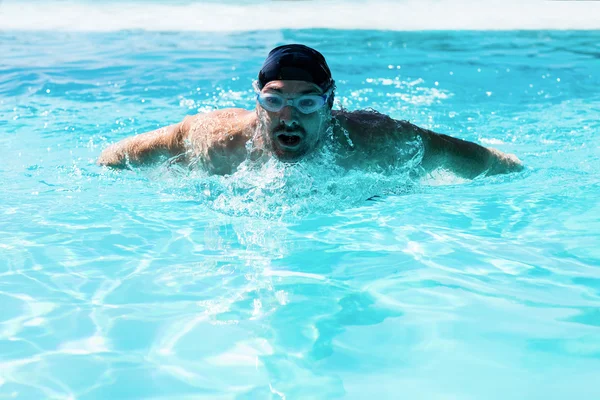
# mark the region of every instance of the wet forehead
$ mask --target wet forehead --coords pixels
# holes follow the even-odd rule
[[[267,83],[263,89],[263,91],[270,91],[284,93],[296,93],[300,94],[311,93],[321,94],[322,90],[315,84],[310,82],[303,81],[287,80],[275,80]]]

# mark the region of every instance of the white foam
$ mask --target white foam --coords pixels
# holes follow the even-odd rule
[[[456,30],[571,29],[600,29],[600,2],[590,1],[543,1],[523,0],[486,1],[464,0],[455,1],[439,0],[375,0],[342,2],[338,0],[292,1],[273,1],[240,2],[236,4],[222,4],[215,2],[200,2],[190,1],[185,4],[144,4],[138,1],[83,3],[77,0],[61,1],[6,0],[0,3],[0,30],[5,31],[55,31],[107,32],[125,30],[228,32],[273,29],[304,29],[308,28],[406,30]]]

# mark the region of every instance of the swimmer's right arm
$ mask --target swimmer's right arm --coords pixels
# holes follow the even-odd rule
[[[126,168],[132,165],[137,165],[150,162],[161,156],[173,157],[184,152],[185,148],[184,140],[187,136],[189,129],[189,117],[180,123],[172,125],[148,132],[124,139],[110,146],[103,151],[97,161],[97,164],[117,168]]]

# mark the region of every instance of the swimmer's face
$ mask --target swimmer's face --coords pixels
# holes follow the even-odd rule
[[[269,111],[257,103],[257,112],[265,130],[265,140],[276,156],[283,161],[295,161],[314,150],[324,136],[331,120],[331,110],[327,104],[313,112],[306,114],[294,106],[286,105],[278,111]],[[318,95],[323,95],[322,90],[316,85],[310,82],[289,80],[269,81],[261,91],[261,94],[276,94],[286,99],[294,100],[305,94]]]

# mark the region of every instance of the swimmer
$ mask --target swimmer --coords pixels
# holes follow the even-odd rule
[[[233,108],[188,116],[180,123],[127,138],[106,148],[99,157],[98,164],[113,167],[124,168],[150,162],[165,156],[183,162],[199,164],[210,173],[224,175],[233,173],[244,160],[275,157],[284,162],[294,162],[310,156],[327,143],[335,150],[335,162],[346,168],[376,167],[385,168],[395,163],[405,162],[419,155],[420,159],[420,170],[425,173],[442,168],[466,178],[520,171],[523,167],[521,161],[513,155],[421,128],[403,120],[397,120],[372,110],[332,110],[336,86],[324,56],[314,49],[297,43],[277,47],[268,54],[255,82],[256,108],[252,110]]]

